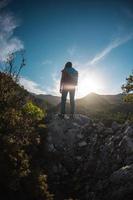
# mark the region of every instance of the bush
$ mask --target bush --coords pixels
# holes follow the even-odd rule
[[[130,74],[128,78],[126,78],[126,84],[123,84],[122,87],[123,93],[127,95],[124,97],[125,102],[133,102],[133,71],[131,75]]]
[[[24,105],[24,106],[22,110],[23,112],[24,113],[28,115],[33,119],[35,120],[39,120],[44,119],[42,118],[46,116],[46,113],[39,108],[39,107],[35,105],[30,101],[28,102]]]
[[[38,107],[31,102],[27,91],[26,91],[15,82],[10,76],[0,72],[0,149],[0,196],[3,199],[11,199],[45,200],[49,200],[53,199],[52,195],[48,192],[47,179],[44,170],[41,168],[40,159],[44,159],[39,157],[40,153],[40,148],[42,137],[39,131],[43,132],[43,135],[46,134],[46,130],[45,125],[43,127],[41,124],[41,120],[45,117],[46,113],[44,112]]]

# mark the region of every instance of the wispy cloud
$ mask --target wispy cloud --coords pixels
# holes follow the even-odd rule
[[[48,65],[52,64],[52,60],[45,60],[41,63],[44,65]]]
[[[108,93],[107,88],[105,88],[106,83],[102,83],[103,81],[101,77],[101,81],[99,78],[96,78],[100,76],[99,75],[95,75],[97,66],[95,69],[91,67],[93,66],[97,63],[104,59],[108,54],[116,48],[120,46],[133,39],[133,33],[130,33],[130,34],[123,36],[125,37],[120,37],[115,39],[106,47],[98,54],[91,60],[90,60],[87,62],[81,63],[77,61],[73,62],[74,66],[79,72],[79,84],[77,92],[77,96],[78,98],[82,96],[83,96],[91,91],[92,88],[94,89],[95,92],[102,93]],[[59,83],[60,81],[59,72],[55,73],[54,73],[52,78],[53,86],[54,87],[49,88],[49,92],[55,95],[59,95]],[[93,85],[91,86],[90,86],[92,81],[93,84],[93,80],[91,79],[96,79],[97,81],[97,86],[95,89]],[[87,84],[89,84],[88,85],[88,91],[85,89]],[[91,88],[89,88],[89,87],[93,87]],[[116,91],[115,91],[116,93],[118,92]],[[113,90],[112,93],[114,92]],[[94,82],[96,82],[95,80]]]
[[[133,19],[133,12],[128,8],[124,8],[123,11],[129,19]]]
[[[47,93],[50,94],[59,96],[60,95],[59,91],[60,83],[60,78],[61,74],[58,73],[60,72],[55,72],[57,73],[53,73],[52,76],[52,83],[53,83],[51,87],[47,88]]]
[[[87,65],[92,65],[100,61],[106,57],[104,56],[106,56],[114,49],[127,42],[128,42],[128,41],[133,39],[133,33],[127,35],[122,38],[118,38],[114,40],[104,49],[98,54],[95,56],[94,57],[91,61],[87,62]]]
[[[20,83],[20,85],[24,86],[25,89],[32,93],[39,94],[46,94],[46,93],[42,88],[41,90],[41,86],[37,83],[31,80],[27,79],[23,77],[21,77],[19,81]]]
[[[10,12],[3,12],[3,8],[5,8],[8,4],[11,1],[5,0],[4,0],[0,2],[0,61],[5,61],[8,54],[10,53],[19,51],[24,48],[23,42],[20,39],[15,36],[14,37],[14,33],[15,29],[19,26],[19,20],[15,18],[14,14]]]
[[[10,0],[3,0],[1,1],[0,2],[0,9],[4,8],[5,7],[9,4]]]
[[[77,47],[75,46],[73,46],[67,49],[67,54],[68,52],[69,56],[74,56],[75,52],[76,54]]]

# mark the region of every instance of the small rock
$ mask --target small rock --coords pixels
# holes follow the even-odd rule
[[[79,143],[79,147],[82,147],[87,145],[88,144],[84,141],[83,141]]]
[[[123,139],[123,144],[128,155],[132,155],[133,153],[133,142],[131,138],[127,136],[126,135]]]
[[[81,160],[82,157],[81,156],[77,156],[76,158],[77,160]]]
[[[113,132],[112,128],[108,128],[103,132],[108,135],[112,135],[113,133]]]
[[[113,131],[117,131],[120,127],[120,125],[116,122],[114,121],[112,124],[112,129]]]
[[[128,135],[130,137],[132,137],[133,135],[133,129],[129,126],[128,126],[125,131],[124,133]]]
[[[80,133],[81,134],[77,134],[77,138],[82,139],[84,136]]]
[[[49,144],[48,146],[48,150],[51,152],[52,152],[56,151],[53,144]]]
[[[124,126],[129,126],[130,122],[128,119],[124,124]]]
[[[101,122],[100,121],[97,125],[98,133],[102,132],[105,128],[103,123]]]
[[[130,181],[132,179],[133,182],[133,163],[132,165],[128,165],[124,166],[118,170],[113,173],[110,178],[111,182],[115,183],[116,184],[125,184],[125,183]]]

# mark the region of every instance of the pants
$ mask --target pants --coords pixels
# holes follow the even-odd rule
[[[70,96],[70,113],[73,114],[74,114],[75,108],[75,103],[74,99],[75,93],[75,89],[71,89],[73,90],[64,90],[62,91],[61,104],[61,114],[65,114],[66,100],[68,92]]]

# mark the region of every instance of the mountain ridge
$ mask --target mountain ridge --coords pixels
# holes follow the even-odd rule
[[[91,100],[91,98],[103,98],[103,100],[111,104],[119,103],[120,101],[122,104],[122,100],[123,94],[121,93],[119,93],[115,95],[109,94],[105,95],[107,94],[104,95],[103,93],[103,95],[95,93],[90,93],[85,96],[80,98],[76,98],[75,101],[78,102],[82,100],[85,101]],[[55,106],[60,103],[61,99],[61,97],[56,95],[57,96],[49,94],[44,95],[46,94],[32,94],[39,99],[47,101],[51,104]]]

